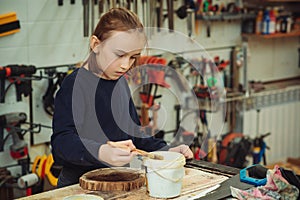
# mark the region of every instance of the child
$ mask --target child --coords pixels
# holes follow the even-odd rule
[[[53,120],[53,134],[51,138],[52,152],[56,163],[63,166],[63,168],[58,179],[58,187],[61,187],[77,183],[81,175],[88,171],[109,166],[123,166],[129,163],[135,154],[130,150],[137,148],[148,151],[163,150],[173,151],[182,153],[187,158],[194,157],[191,151],[186,145],[170,148],[167,146],[165,141],[144,135],[140,130],[140,122],[134,105],[130,95],[130,91],[126,80],[123,76],[130,68],[134,67],[139,56],[146,43],[146,38],[143,30],[143,26],[137,16],[132,12],[124,8],[114,8],[102,16],[90,40],[90,46],[91,52],[89,57],[82,67],[76,70],[65,79],[55,98],[55,110]],[[118,142],[128,147],[128,149],[114,148],[107,144],[108,140]]]

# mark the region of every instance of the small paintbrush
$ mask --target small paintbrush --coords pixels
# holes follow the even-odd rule
[[[138,149],[134,148],[136,149],[131,150],[131,152],[137,152],[139,155],[150,158],[150,159],[163,160],[164,158],[163,156],[152,153],[151,153]],[[116,142],[108,141],[107,144],[113,147],[118,148],[127,149],[128,151],[129,147],[127,146]]]

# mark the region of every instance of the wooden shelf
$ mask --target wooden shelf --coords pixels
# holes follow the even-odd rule
[[[221,13],[223,14],[213,15],[197,15],[196,18],[197,20],[212,21],[218,21],[233,20],[250,19],[255,19],[256,15],[254,14],[248,13],[250,14],[239,14],[225,13]]]
[[[263,0],[266,2],[278,2],[285,3],[296,2],[300,2],[300,0]]]
[[[255,37],[268,39],[273,38],[289,37],[295,37],[300,36],[300,31],[296,31],[298,32],[283,33],[279,33],[266,35],[260,34],[242,34],[243,37],[250,38]]]

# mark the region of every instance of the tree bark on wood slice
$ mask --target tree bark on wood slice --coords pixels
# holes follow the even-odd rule
[[[79,184],[82,188],[87,190],[102,191],[128,191],[140,188],[145,184],[145,175],[142,171],[129,168],[124,168],[107,168],[97,169],[86,173],[81,176],[79,180]]]

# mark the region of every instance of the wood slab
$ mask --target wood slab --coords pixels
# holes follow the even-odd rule
[[[84,174],[80,177],[79,182],[80,187],[86,190],[101,191],[130,191],[135,189],[139,189],[141,187],[145,184],[145,174],[141,171],[130,168],[103,168],[88,172]]]

